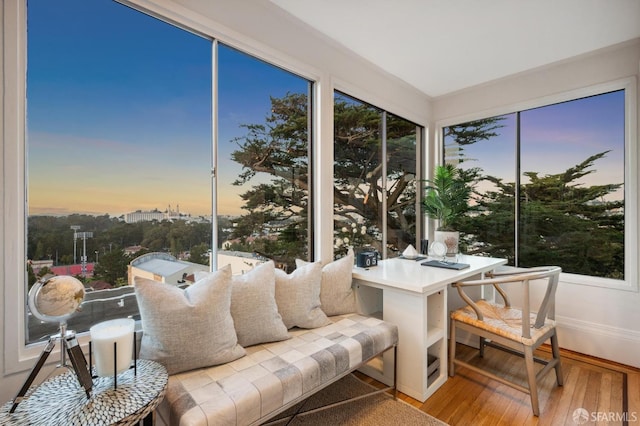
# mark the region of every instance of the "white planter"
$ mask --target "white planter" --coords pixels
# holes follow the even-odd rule
[[[434,237],[435,241],[439,241],[446,245],[447,249],[447,257],[456,257],[458,253],[459,231],[435,231]]]

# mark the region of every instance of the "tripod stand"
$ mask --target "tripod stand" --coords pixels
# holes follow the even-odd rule
[[[93,381],[82,350],[76,339],[75,332],[66,329],[66,322],[60,322],[60,333],[51,336],[32,371],[14,399],[12,406],[9,412],[13,414],[19,403],[23,401],[27,392],[30,387],[55,346],[56,341],[60,340],[62,346],[60,350],[61,361],[57,367],[70,367],[67,363],[67,355],[70,360],[79,383],[84,389],[88,398],[90,397]]]

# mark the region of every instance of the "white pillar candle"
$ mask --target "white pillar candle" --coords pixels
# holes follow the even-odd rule
[[[133,346],[133,336],[135,325],[134,319],[123,318],[102,322],[91,327],[90,332],[94,356],[96,372],[98,376],[114,376],[114,342],[117,342],[117,363],[116,374],[124,371],[130,367],[132,358]]]

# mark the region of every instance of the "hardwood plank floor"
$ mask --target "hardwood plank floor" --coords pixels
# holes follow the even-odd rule
[[[424,403],[400,393],[400,399],[451,425],[576,425],[573,419],[574,411],[583,407],[589,415],[588,425],[640,425],[640,369],[627,366],[561,349],[564,386],[558,388],[554,370],[547,374],[538,384],[541,415],[537,418],[532,414],[529,395],[487,378],[462,367],[456,367],[456,375],[448,381]],[[487,366],[506,378],[525,384],[526,378],[523,359],[493,348],[486,348],[485,359],[477,357],[477,350],[458,343],[457,357],[465,359],[472,364]],[[543,358],[549,358],[549,347],[542,347],[537,354]],[[359,377],[375,385],[382,385],[359,373]]]

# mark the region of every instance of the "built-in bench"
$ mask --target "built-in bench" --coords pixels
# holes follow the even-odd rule
[[[252,425],[261,424],[357,369],[372,359],[391,349],[395,349],[398,342],[398,331],[396,326],[376,318],[350,314],[330,318],[332,323],[322,327],[311,329],[289,329],[291,339],[247,347],[247,355],[229,363],[175,374],[169,377],[168,389],[164,400],[157,410],[157,414],[166,425]]]

